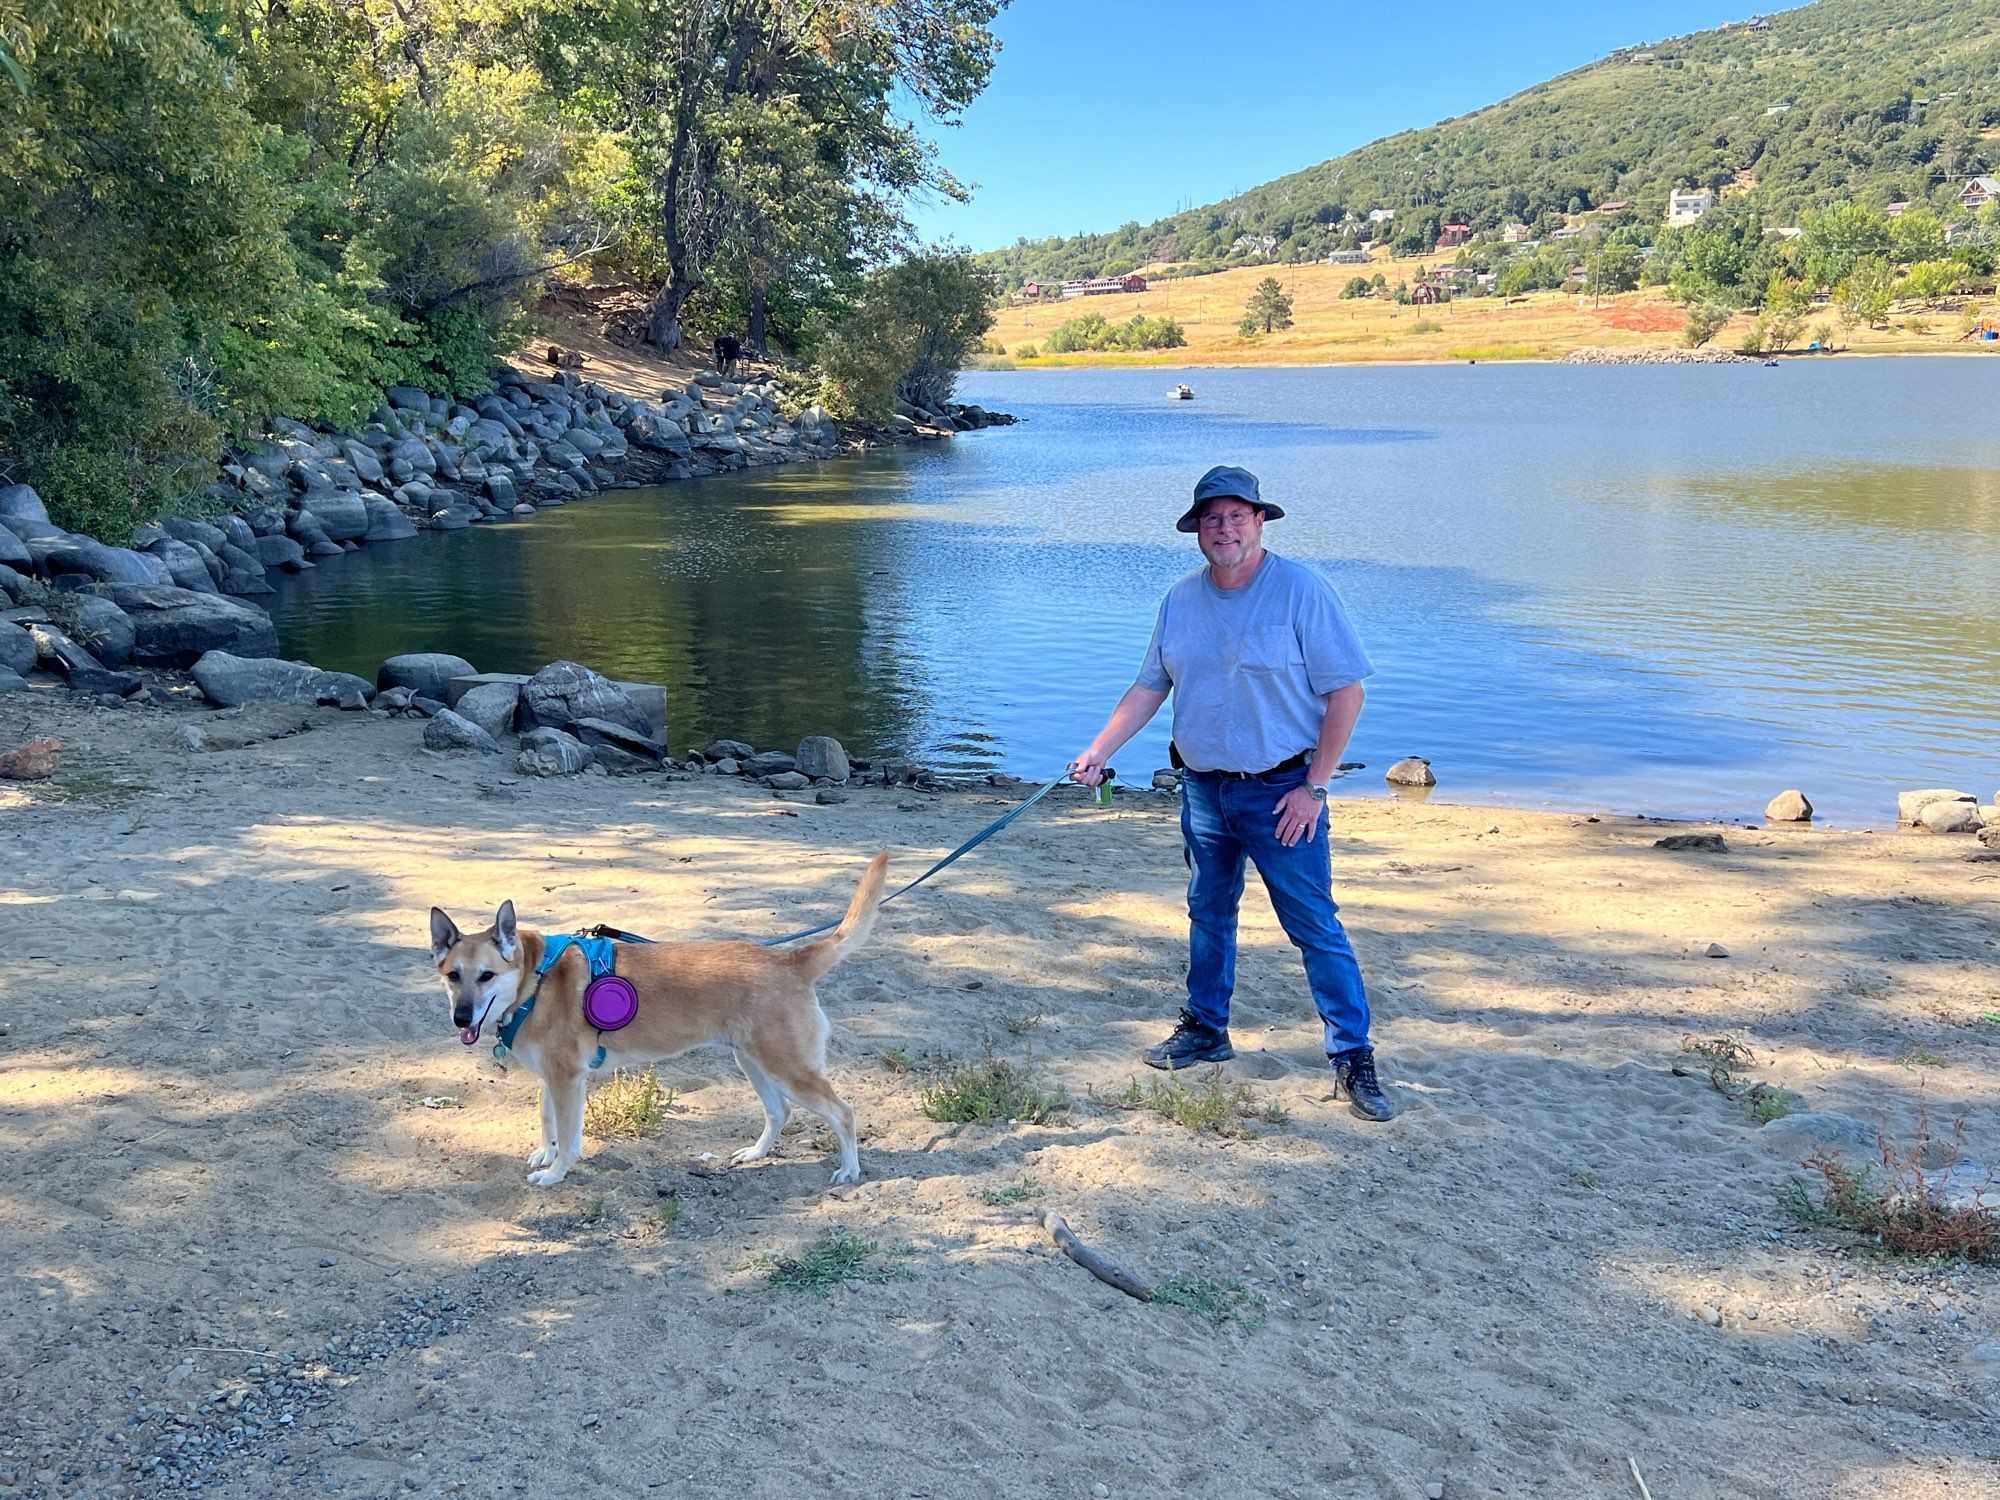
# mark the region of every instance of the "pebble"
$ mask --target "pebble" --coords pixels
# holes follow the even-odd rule
[[[1705,956],[1712,958],[1726,958],[1730,956],[1728,950],[1718,943],[1712,942],[1705,949]]]
[[[1701,1321],[1711,1327],[1720,1327],[1722,1320],[1720,1310],[1709,1304],[1702,1304],[1698,1310],[1698,1315]]]
[[[1443,1483],[1434,1481],[1426,1485],[1425,1492],[1426,1500],[1443,1500],[1445,1492],[1445,1487]]]
[[[1093,1485],[1091,1494],[1099,1500],[1105,1500],[1111,1493],[1109,1486],[1104,1483],[1100,1482]]]

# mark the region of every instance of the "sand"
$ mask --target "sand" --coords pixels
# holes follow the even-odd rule
[[[1964,837],[1726,829],[1727,854],[1664,853],[1649,822],[1355,797],[1335,807],[1337,888],[1373,987],[1382,1064],[1404,1114],[1375,1128],[1333,1103],[1300,973],[1253,881],[1229,1078],[1271,1114],[1225,1139],[1119,1103],[1177,1006],[1184,944],[1177,823],[1166,798],[1051,798],[934,884],[890,906],[868,950],[825,982],[835,1077],[861,1111],[863,1183],[831,1191],[824,1132],[795,1125],[769,1163],[728,1171],[759,1111],[724,1057],[698,1054],[663,1069],[676,1103],[655,1135],[599,1142],[555,1190],[524,1181],[537,1130],[532,1082],[457,1042],[425,951],[430,903],[469,920],[511,897],[530,926],[610,921],[658,936],[773,935],[837,913],[871,852],[890,847],[902,878],[1003,810],[1003,796],[862,789],[832,807],[718,777],[526,781],[492,758],[427,755],[416,723],[311,710],[305,733],[209,754],[171,748],[175,710],[96,711],[44,691],[0,700],[0,747],[52,730],[68,743],[54,784],[0,787],[0,1259],[0,1494],[165,1493],[198,1476],[207,1495],[1152,1496],[1622,1496],[1691,1497],[2000,1495],[2000,1286],[1991,1270],[1891,1263],[1791,1220],[1775,1202],[1801,1151],[1714,1088],[1681,1039],[1742,1030],[1757,1079],[1895,1132],[1963,1117],[1975,1155],[1995,1142],[1996,865]],[[923,1060],[983,1049],[1045,1067],[1073,1104],[1048,1124],[941,1125],[922,1115]],[[1053,1206],[1091,1246],[1154,1282],[1196,1277],[1240,1290],[1245,1318],[1224,1323],[1113,1292],[1054,1250],[1038,1219]],[[892,1278],[812,1293],[769,1284],[767,1266],[837,1228],[884,1248]]]

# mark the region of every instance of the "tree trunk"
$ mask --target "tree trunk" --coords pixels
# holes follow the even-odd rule
[[[747,341],[750,350],[761,359],[767,356],[766,331],[766,311],[767,293],[763,281],[760,277],[753,280],[749,289],[748,308]]]
[[[678,277],[670,276],[655,298],[648,329],[647,343],[664,353],[672,353],[684,343],[684,332],[679,321],[679,314],[692,289],[682,284]]]

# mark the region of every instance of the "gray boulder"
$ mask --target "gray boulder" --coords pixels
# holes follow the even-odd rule
[[[702,752],[707,759],[714,761],[726,758],[742,761],[755,754],[753,747],[742,741],[724,738],[719,738]]]
[[[559,660],[540,669],[522,686],[520,720],[523,726],[565,729],[583,719],[605,720],[644,737],[650,737],[647,717],[623,690],[595,671],[574,662]]]
[[[325,490],[316,489],[305,496],[301,503],[312,511],[326,537],[335,542],[361,539],[367,534],[369,527],[369,511],[363,496],[358,491],[345,489]]]
[[[193,665],[192,674],[207,699],[221,707],[236,707],[249,702],[266,701],[305,703],[338,702],[342,707],[365,704],[371,691],[365,680],[351,674],[327,672],[303,663],[273,658],[246,658],[226,651],[214,650],[204,653]]]
[[[206,547],[212,552],[219,554],[229,538],[222,527],[199,518],[183,516],[172,516],[161,522],[161,528],[169,537],[188,544]]]
[[[275,593],[275,589],[266,581],[264,564],[255,553],[230,542],[225,545],[219,557],[226,572],[221,584],[225,591],[234,595],[245,596]]]
[[[1953,801],[1935,801],[1924,807],[1920,815],[1920,824],[1932,832],[1942,834],[1978,832],[1983,824],[1977,804],[1971,801]]]
[[[350,467],[362,482],[372,485],[382,483],[386,477],[383,467],[373,451],[364,444],[352,439],[343,439],[340,444],[341,451]]]
[[[842,783],[850,778],[851,769],[849,758],[839,741],[829,736],[808,736],[800,742],[795,757],[797,770],[810,778],[821,778]]]
[[[418,534],[416,526],[393,502],[384,496],[374,495],[366,499],[367,527],[362,540],[372,543],[411,538]]]
[[[384,393],[386,400],[391,407],[401,410],[409,410],[427,414],[431,409],[431,399],[427,393],[417,388],[398,385],[388,387]]]
[[[25,627],[36,648],[38,665],[44,669],[69,677],[81,672],[104,670],[101,664],[59,627],[47,621],[29,622]]]
[[[23,675],[35,669],[39,655],[35,641],[24,627],[10,620],[0,620],[0,668]]]
[[[475,671],[471,663],[460,657],[443,653],[426,652],[397,655],[385,660],[377,671],[377,688],[409,687],[417,696],[444,701],[446,694],[446,686],[453,678],[472,675]]]
[[[0,667],[0,693],[24,691],[29,687],[27,680],[20,674],[8,668]]]
[[[1921,826],[1925,809],[1938,802],[1962,802],[1977,805],[1973,794],[1949,789],[1919,789],[1900,793],[1898,797],[1898,819],[1901,824],[1912,826]]]
[[[777,790],[801,790],[811,785],[811,779],[798,771],[784,771],[762,778],[765,785]]]
[[[579,774],[592,764],[592,754],[580,741],[558,729],[541,727],[532,729],[523,734],[517,763],[520,770],[528,774],[546,777]]]
[[[147,550],[165,563],[175,586],[197,592],[217,593],[216,584],[200,554],[193,545],[170,537],[163,537]]]
[[[746,757],[740,757],[742,774],[752,778],[762,778],[798,770],[798,764],[794,756],[782,751],[763,751]]]
[[[457,707],[461,699],[475,689],[492,684],[509,686],[516,691],[517,702],[519,688],[529,680],[525,674],[490,673],[475,673],[451,679],[445,684],[444,700],[449,707]]]
[[[51,575],[78,574],[98,581],[149,584],[172,578],[164,564],[129,549],[111,547],[84,537],[72,537],[66,542],[52,545],[43,553],[42,566]]]
[[[130,616],[136,634],[131,659],[140,666],[185,667],[210,650],[222,650],[246,657],[276,656],[279,642],[274,624],[262,610],[228,597],[157,585],[110,584],[102,592]]]
[[[447,684],[447,700],[459,716],[476,725],[496,740],[512,731],[520,698],[520,690],[517,684],[494,682],[474,687],[451,701],[450,694],[457,684]]]
[[[122,667],[132,658],[136,643],[136,631],[132,618],[113,601],[90,594],[76,593],[66,598],[65,607],[74,613],[73,636],[102,665],[113,668]]]
[[[301,571],[308,565],[303,548],[291,537],[280,534],[262,534],[255,537],[254,554],[264,568],[276,567],[293,572]]]
[[[1793,789],[1781,793],[1768,803],[1764,813],[1767,821],[1785,823],[1810,822],[1814,815],[1813,806],[1801,791]]]
[[[498,753],[501,747],[487,731],[450,709],[441,709],[426,722],[423,734],[424,748],[436,751],[474,751]]]
[[[8,484],[0,487],[0,517],[17,518],[49,524],[49,516],[45,506],[35,490],[24,484]]]
[[[302,507],[288,515],[286,525],[289,536],[305,549],[308,555],[318,555],[323,548],[332,545],[316,515],[311,509]],[[309,495],[308,499],[318,498]]]
[[[0,565],[23,572],[33,571],[33,559],[26,543],[9,528],[0,525]]]
[[[592,751],[595,760],[613,773],[632,773],[659,769],[665,761],[665,746],[619,724],[596,718],[584,718],[573,722],[568,731]]]
[[[1427,759],[1419,757],[1410,757],[1393,764],[1385,774],[1385,779],[1391,784],[1404,786],[1427,787],[1436,785],[1436,778]]]
[[[658,410],[641,407],[635,410],[625,433],[630,444],[651,450],[668,453],[684,460],[691,456],[692,446],[689,437],[680,425]]]
[[[429,446],[420,439],[411,437],[397,441],[390,451],[390,472],[394,474],[400,470],[405,473],[436,474],[438,466],[436,458]]]

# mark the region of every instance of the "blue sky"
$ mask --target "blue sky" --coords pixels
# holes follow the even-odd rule
[[[970,205],[918,204],[914,218],[927,238],[949,237],[975,251],[1040,236],[1112,229],[1222,198],[1394,132],[1462,114],[1622,47],[1746,19],[1756,6],[1703,0],[1625,0],[1603,7],[1464,0],[1357,5],[1341,0],[1162,0],[1016,0],[996,26],[1005,47],[987,90],[956,126],[933,131],[945,167],[976,188]]]

